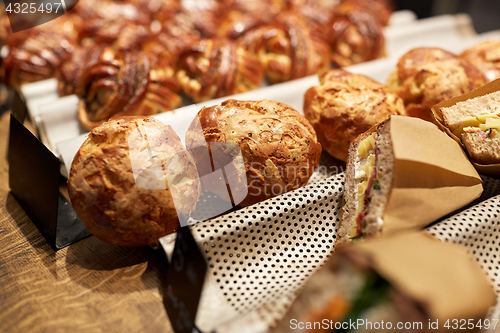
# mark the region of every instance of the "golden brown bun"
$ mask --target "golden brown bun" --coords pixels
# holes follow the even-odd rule
[[[178,87],[173,79],[174,73],[173,68],[166,65],[152,68],[149,60],[144,53],[136,50],[120,52],[107,47],[100,54],[92,56],[82,75],[76,92],[80,98],[78,113],[79,119],[83,126],[89,130],[98,126],[112,117],[139,115],[146,116],[175,109],[181,102],[181,98],[177,95]]]
[[[206,39],[194,44],[187,50],[180,55],[177,67],[177,72],[176,77],[186,95],[190,96],[197,102],[240,93],[255,89],[259,87],[263,79],[263,71],[257,58],[235,42],[225,39]]]
[[[68,184],[71,202],[76,212],[91,233],[103,241],[118,245],[139,246],[155,243],[160,237],[175,232],[178,227],[177,211],[187,215],[193,211],[200,194],[201,189],[195,164],[181,143],[179,138],[172,128],[151,117],[123,117],[111,120],[94,129],[78,151],[71,166]],[[138,175],[136,182],[133,170],[143,170],[149,166],[147,157],[142,161],[137,152],[145,150],[154,146],[154,155],[163,161],[163,172],[161,178],[153,177],[153,173],[144,171]],[[183,178],[184,182],[172,184],[167,182],[163,175],[167,174],[168,180],[177,169],[179,179]],[[158,189],[157,180],[164,181],[165,189]],[[142,139],[138,133],[147,133],[147,141]],[[173,195],[180,199],[174,207]],[[130,156],[130,147],[134,147],[135,154]],[[134,158],[134,169],[131,166]]]
[[[406,105],[414,104],[420,105],[419,112],[424,115],[423,119],[427,120],[432,118],[430,108],[435,104],[470,91],[486,83],[484,75],[474,66],[467,61],[447,51],[437,48],[417,48],[408,52],[400,58],[397,65],[397,69],[389,76],[387,83],[388,87],[395,91],[398,95],[402,97]],[[413,114],[413,109],[408,111]]]
[[[486,77],[488,81],[492,81],[500,77],[500,40],[490,40],[478,44],[466,50],[459,55],[477,67]]]
[[[304,99],[304,111],[306,118],[310,121],[318,135],[318,140],[329,154],[342,161],[347,161],[347,156],[350,143],[359,135],[392,115],[405,115],[404,103],[396,94],[381,84],[363,75],[350,73],[341,69],[333,69],[320,76],[320,86],[311,87],[306,93]]]
[[[321,152],[321,146],[317,141],[315,131],[306,119],[295,110],[288,105],[278,102],[266,100],[258,101],[247,101],[227,100],[220,105],[204,108],[197,114],[203,130],[203,136],[196,132],[196,119],[191,125],[186,135],[186,147],[190,149],[201,145],[200,139],[209,142],[229,142],[240,146],[244,162],[248,188],[248,195],[238,206],[248,206],[305,185],[317,166]],[[215,186],[203,183],[203,186],[209,190],[214,191]]]

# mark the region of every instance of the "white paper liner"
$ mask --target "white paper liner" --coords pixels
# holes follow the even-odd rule
[[[317,182],[283,195],[191,227],[194,238],[205,253],[209,268],[198,312],[196,324],[202,331],[233,332],[264,332],[284,315],[299,289],[316,270],[331,256],[336,235],[342,197],[344,173],[324,179],[328,174],[314,174]],[[483,177],[485,191],[479,200],[485,200],[428,228],[430,234],[440,239],[463,245],[479,263],[495,287],[495,291],[500,295],[500,239],[500,180]],[[500,318],[500,305],[491,309],[489,317],[493,319]],[[322,162],[329,161],[324,156]]]
[[[427,229],[429,234],[441,240],[454,243],[462,246],[466,248],[472,258],[477,261],[488,277],[497,295],[497,305],[491,308],[487,317],[489,319],[500,319],[500,209],[500,180],[482,176],[485,190],[480,200],[485,200],[476,205],[444,220]],[[500,332],[500,321],[494,330],[492,326],[485,332]]]

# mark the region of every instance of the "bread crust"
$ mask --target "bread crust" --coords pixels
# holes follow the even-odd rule
[[[304,96],[304,114],[313,126],[324,149],[332,156],[342,161],[347,162],[349,145],[357,136],[384,120],[391,115],[406,115],[402,99],[386,87],[379,83],[363,75],[350,73],[340,69],[333,69],[320,76],[320,86],[316,86],[309,89]]]
[[[201,186],[194,161],[182,145],[180,140],[172,128],[151,117],[123,117],[111,120],[92,130],[73,160],[68,181],[69,194],[73,207],[88,229],[94,236],[106,242],[119,245],[136,246],[148,245],[157,242],[158,238],[177,231],[178,225],[177,211],[186,215],[193,211],[201,191]],[[149,161],[130,156],[130,147],[132,143],[137,151],[144,151],[150,147],[155,147],[154,154],[163,161],[163,178],[148,177],[147,169]],[[155,189],[154,181],[163,180],[165,176],[169,179],[182,179],[183,182],[174,181],[170,183],[165,179],[165,189]],[[130,136],[136,130],[147,133],[147,140],[133,140]],[[133,171],[145,170],[135,177]],[[182,165],[181,172],[175,169],[176,165]],[[174,204],[173,195],[181,199]],[[135,158],[133,170],[131,158]]]
[[[248,188],[248,194],[242,202],[237,204],[242,207],[248,206],[305,185],[318,164],[321,151],[321,145],[317,140],[315,131],[306,119],[295,110],[286,104],[269,100],[255,101],[249,101],[227,100],[219,106],[205,107],[198,113],[198,117],[191,125],[186,135],[186,147],[190,149],[203,145],[205,140],[210,143],[217,142],[223,142],[232,143],[240,147],[243,158]],[[203,182],[203,186],[213,192],[226,190],[218,189],[215,185]],[[198,118],[204,132],[200,136],[196,129]],[[202,162],[204,158],[195,154],[195,159]],[[238,175],[234,175],[235,179],[240,179]]]
[[[500,139],[492,139],[485,136],[487,135],[480,135],[477,133],[466,132],[462,134],[462,141],[472,161],[476,163],[485,165],[492,164],[496,164],[500,163]]]

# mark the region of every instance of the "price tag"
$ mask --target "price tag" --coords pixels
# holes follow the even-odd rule
[[[207,264],[203,255],[193,237],[190,231],[189,227],[181,227],[178,231],[174,250],[170,264],[168,268],[164,293],[164,305],[175,333],[188,333],[199,332],[195,327],[196,314],[202,291],[207,269]]]

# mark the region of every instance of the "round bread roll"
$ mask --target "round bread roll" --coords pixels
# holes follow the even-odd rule
[[[311,123],[318,134],[318,140],[330,155],[342,161],[347,161],[349,145],[358,135],[384,120],[391,115],[406,115],[403,100],[383,85],[363,75],[350,73],[341,69],[333,69],[320,76],[320,86],[316,86],[309,89],[304,96],[304,112],[306,117]]]
[[[467,60],[478,68],[486,77],[488,81],[492,81],[500,77],[500,40],[490,40],[477,44],[461,53],[459,56]]]
[[[186,146],[194,155],[199,166],[203,158],[194,148],[202,146],[207,143],[226,142],[227,156],[234,158],[241,152],[244,167],[227,176],[230,185],[246,177],[248,193],[241,202],[233,202],[241,207],[245,207],[305,185],[314,171],[318,164],[321,152],[321,146],[317,140],[315,131],[308,121],[294,109],[287,105],[279,102],[266,100],[258,101],[247,101],[227,100],[220,105],[204,108],[199,111],[198,116],[192,123],[186,135]],[[204,188],[218,195],[222,198],[226,195],[226,188],[221,188],[202,178],[202,184]],[[216,145],[211,145],[212,156]],[[228,163],[218,163],[224,165]]]
[[[404,100],[408,115],[418,117],[431,122],[434,118],[431,112],[432,106],[443,101],[470,91],[486,83],[485,77],[474,65],[450,52],[437,48],[417,48],[408,52],[399,59],[396,70],[388,77],[387,86],[396,92]]]
[[[129,116],[112,119],[93,129],[80,148],[73,161],[68,180],[69,194],[74,209],[92,234],[103,241],[117,245],[142,246],[154,243],[161,237],[176,231],[178,227],[178,214],[188,215],[194,210],[201,191],[197,170],[193,160],[182,145],[179,138],[172,128],[151,117]]]

